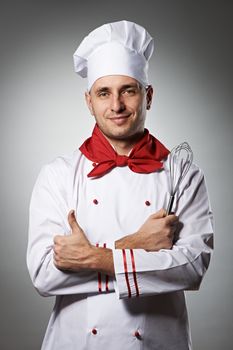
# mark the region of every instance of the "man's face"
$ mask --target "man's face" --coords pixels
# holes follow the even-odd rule
[[[143,133],[146,115],[146,110],[150,108],[153,91],[151,86],[146,90],[138,81],[131,77],[118,75],[104,76],[95,81],[89,93],[86,93],[86,101],[91,113],[95,118],[98,126],[105,136],[110,140],[127,140],[139,134]]]

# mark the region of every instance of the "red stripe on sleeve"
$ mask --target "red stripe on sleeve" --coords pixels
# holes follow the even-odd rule
[[[102,292],[102,287],[101,274],[102,273],[98,272],[98,288],[99,292]]]
[[[106,292],[110,291],[109,290],[109,285],[108,287],[109,281],[109,277],[110,276],[106,275]]]
[[[109,277],[107,274],[105,277],[105,285],[106,289],[105,287],[106,291],[107,293],[109,290],[109,285],[108,287],[109,281]],[[105,249],[107,247],[105,242],[103,246]]]
[[[136,292],[136,296],[139,296],[139,290],[137,280],[136,272],[135,261],[134,256],[133,249],[130,249],[131,260],[132,264],[133,274],[134,281]]]
[[[131,290],[129,282],[128,273],[127,263],[125,249],[122,249],[123,259],[125,273],[125,277],[128,290],[128,296],[130,299],[131,295]]]
[[[99,292],[102,292],[102,287],[101,274],[102,273],[98,272],[98,288]],[[99,243],[98,244],[97,242],[96,247],[99,247]]]

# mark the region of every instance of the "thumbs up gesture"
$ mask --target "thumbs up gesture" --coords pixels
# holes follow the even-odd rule
[[[71,210],[68,215],[68,220],[71,230],[71,235],[56,235],[54,238],[54,248],[53,246],[54,254],[54,263],[57,268],[61,270],[78,271],[85,269],[88,269],[88,264],[90,263],[90,259],[92,255],[92,246],[86,236],[84,232],[77,222],[75,215],[74,210]]]
[[[71,235],[77,236],[76,237],[80,241],[79,243],[83,244],[87,243],[86,244],[90,245],[90,243],[86,237],[84,232],[80,226],[79,225],[76,219],[75,215],[74,210],[71,210],[68,215],[68,221],[71,228]]]

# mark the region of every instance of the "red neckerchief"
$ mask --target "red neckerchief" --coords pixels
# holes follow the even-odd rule
[[[122,155],[118,155],[101,131],[97,125],[95,125],[92,136],[83,143],[79,149],[86,157],[94,163],[94,169],[86,176],[91,177],[99,177],[104,175],[115,167],[120,166],[128,166],[133,172],[140,173],[149,173],[154,172],[163,168],[162,160],[165,159],[170,152],[165,146],[158,141],[155,137],[151,135],[147,129],[145,129],[143,137],[133,148],[128,156]]]

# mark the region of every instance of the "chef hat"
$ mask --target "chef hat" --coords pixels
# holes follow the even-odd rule
[[[132,77],[139,81],[144,86],[148,85],[148,78],[147,74],[148,68],[148,62],[153,52],[153,39],[147,31],[141,26],[135,23],[124,20],[122,21],[106,24],[105,24],[92,31],[89,35],[85,37],[73,55],[75,71],[83,78],[88,77],[88,90],[90,90],[93,84],[98,78],[109,75],[124,75]]]

